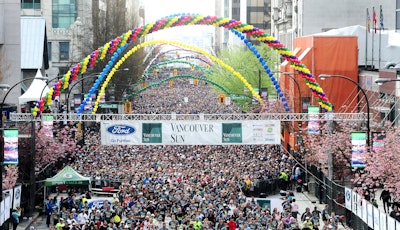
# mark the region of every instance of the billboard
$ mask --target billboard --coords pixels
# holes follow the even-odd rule
[[[53,120],[54,120],[53,116],[45,115],[43,115],[42,118],[42,126],[44,133],[45,136],[48,137],[52,138],[53,136]]]
[[[101,143],[104,145],[193,145],[232,145],[265,144],[280,144],[280,121],[259,120],[247,121],[197,121],[103,121],[101,124]]]
[[[364,168],[365,166],[365,162],[366,142],[366,133],[364,132],[353,132],[351,133],[352,153],[352,158],[351,162],[352,168]]]
[[[319,106],[308,106],[308,118],[309,116],[308,125],[307,131],[308,129],[308,134],[319,134],[319,119],[318,115],[320,111],[320,110]]]

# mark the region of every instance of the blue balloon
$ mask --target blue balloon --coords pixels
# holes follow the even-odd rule
[[[286,102],[286,98],[282,98],[282,102]]]
[[[111,68],[109,67],[113,65],[113,62],[111,61],[109,61],[107,66],[105,67]]]
[[[279,96],[282,97],[284,96],[283,93],[280,93]]]
[[[271,72],[270,68],[269,70],[268,68],[267,73],[270,74]]]
[[[116,57],[114,56],[110,59],[114,62],[116,61]]]
[[[291,110],[289,108],[285,108],[285,111],[288,112]]]
[[[273,82],[277,80],[273,77],[271,77],[271,81],[273,81]]]
[[[288,107],[288,103],[286,101],[284,104],[285,107]]]

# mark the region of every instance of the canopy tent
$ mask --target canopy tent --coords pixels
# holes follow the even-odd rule
[[[44,96],[49,91],[49,87],[47,85],[46,81],[39,78],[43,78],[40,69],[38,69],[35,78],[32,82],[32,83],[24,94],[19,97],[19,104],[24,104],[31,101],[35,101],[36,102],[40,100],[40,98]]]
[[[44,185],[47,186],[70,185],[90,185],[90,177],[85,177],[76,172],[72,167],[68,166],[65,166],[61,171],[51,178],[46,179]]]

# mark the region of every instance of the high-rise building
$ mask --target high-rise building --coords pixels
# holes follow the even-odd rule
[[[20,30],[21,30],[19,13],[20,9],[20,3],[16,1],[12,1],[0,1],[0,84],[7,84],[12,86],[16,83],[22,79],[21,70],[21,52],[15,52],[21,50],[21,45]],[[19,95],[19,91],[20,85],[8,95],[5,102],[8,103],[12,102],[16,102]],[[2,100],[6,93],[0,90],[0,100]]]
[[[278,39],[290,49],[293,49],[293,38],[305,36],[327,31],[333,29],[356,25],[367,26],[367,8],[369,11],[369,16],[372,28],[374,26],[373,13],[373,6],[375,9],[376,23],[379,28],[380,5],[382,5],[382,10],[384,21],[384,25],[385,29],[395,29],[395,14],[394,12],[396,1],[386,1],[372,0],[368,1],[362,0],[354,0],[350,1],[346,0],[331,1],[327,0],[272,0],[271,4],[272,10],[272,23],[271,27],[272,35]],[[397,0],[397,5],[400,5],[399,0]],[[398,11],[396,15],[400,14]]]
[[[268,34],[270,34],[271,16],[271,0],[223,0],[217,1],[215,7],[217,16],[229,18],[234,19],[243,23],[249,24],[254,26],[263,30]],[[244,44],[236,36],[232,34],[227,30],[223,28],[216,28],[215,43],[215,47],[217,52],[222,48],[231,45],[237,45]],[[253,42],[257,43],[256,41]]]

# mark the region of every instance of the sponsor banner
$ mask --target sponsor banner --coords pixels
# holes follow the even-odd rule
[[[252,104],[258,104],[259,103],[256,97],[255,98],[253,94],[252,99]],[[256,93],[259,94],[259,88],[253,88]]]
[[[16,208],[20,206],[21,202],[22,187],[20,184],[19,186],[15,186],[14,188],[13,197],[13,208]]]
[[[386,135],[385,133],[377,132],[373,132],[372,135],[372,149],[374,152],[381,151],[384,149],[384,141],[386,137]]]
[[[308,134],[319,134],[319,118],[318,116],[320,108],[317,106],[308,106],[308,114],[309,118],[308,125]]]
[[[353,132],[351,133],[352,153],[352,159],[351,164],[352,168],[364,168],[365,166],[365,161],[366,141],[366,133],[364,132]]]
[[[346,209],[351,210],[352,210],[352,206],[350,205],[352,205],[351,201],[352,191],[350,188],[346,187],[345,188],[345,205]]]
[[[352,209],[351,209],[353,213],[357,215],[357,211],[358,205],[357,207],[358,199],[358,194],[354,191],[352,191]]]
[[[103,207],[104,203],[106,203],[106,202],[110,205],[111,205],[111,201],[106,198],[102,199],[94,199],[89,201],[88,204],[88,208],[91,209],[97,208],[99,209]]]
[[[252,120],[254,121],[103,121],[101,124],[101,141],[103,145],[232,145],[265,144],[280,144],[280,121]]]
[[[5,129],[4,132],[4,164],[18,164],[18,129]]]

